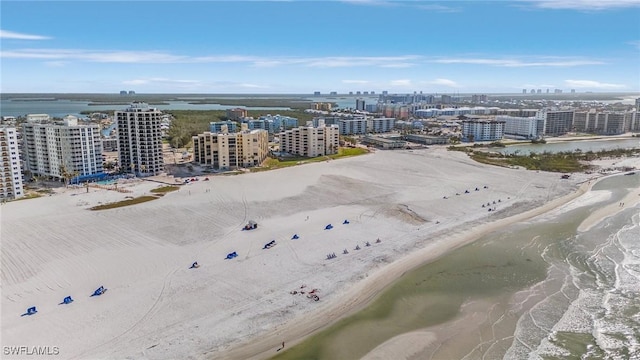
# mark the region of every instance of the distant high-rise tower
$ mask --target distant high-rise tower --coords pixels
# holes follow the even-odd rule
[[[117,124],[119,157],[119,163],[123,171],[133,173],[139,176],[150,175],[157,175],[163,170],[164,166],[162,147],[162,139],[161,124],[162,112],[154,108],[150,108],[147,103],[139,102],[133,102],[130,107],[122,111],[115,111],[114,117]]]
[[[523,89],[522,92],[524,94],[528,93],[527,92],[527,89]]]
[[[363,99],[356,99],[356,110],[364,111],[365,109],[365,100]]]

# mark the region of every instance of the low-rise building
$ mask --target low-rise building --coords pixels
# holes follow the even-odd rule
[[[398,138],[388,138],[377,136],[373,136],[367,135],[369,136],[364,136],[361,140],[362,144],[369,145],[384,149],[401,149],[406,147],[406,141],[402,140]]]
[[[449,144],[449,138],[445,136],[435,136],[415,134],[408,134],[404,136],[407,141],[420,144],[426,145]]]

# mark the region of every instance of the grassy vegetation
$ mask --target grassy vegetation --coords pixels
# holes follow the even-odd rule
[[[112,203],[104,204],[93,207],[89,209],[94,211],[111,209],[128,206],[146,202],[158,199],[158,196],[139,196],[141,197],[134,198]]]
[[[257,172],[282,168],[304,164],[325,161],[333,160],[345,157],[355,156],[365,154],[369,152],[367,149],[361,148],[339,148],[338,153],[330,155],[311,158],[305,157],[285,158],[287,159],[267,158],[261,167],[251,168],[250,172]]]
[[[572,172],[589,171],[593,167],[587,163],[593,160],[604,158],[617,158],[625,156],[640,156],[640,150],[636,149],[624,149],[604,150],[596,152],[591,151],[585,152],[578,150],[571,152],[567,152],[549,153],[551,152],[537,153],[533,152],[527,155],[492,153],[481,151],[477,151],[470,147],[457,147],[451,146],[447,149],[454,151],[461,151],[465,152],[474,160],[482,163],[507,167],[518,166],[523,167],[529,170],[537,170],[566,173]]]
[[[179,187],[177,186],[164,186],[150,190],[151,193],[158,194],[163,194],[179,190]]]

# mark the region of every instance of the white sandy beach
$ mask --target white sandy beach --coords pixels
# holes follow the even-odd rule
[[[260,173],[210,177],[211,181],[197,181],[154,201],[111,210],[89,211],[88,207],[144,194],[161,184],[145,181],[120,185],[134,192],[129,194],[97,189],[70,189],[52,196],[8,203],[0,208],[2,307],[2,346],[58,346],[62,359],[152,359],[269,358],[284,340],[289,347],[323,326],[358,309],[406,271],[469,242],[497,228],[550,211],[583,194],[594,182],[582,173],[563,181],[558,174],[485,166],[468,159],[465,154],[439,149],[408,151],[380,151],[363,156]],[[380,352],[368,354],[372,360],[416,337],[431,341],[429,333],[417,333],[380,346]],[[292,291],[318,289],[319,302]],[[614,207],[595,215],[584,228],[618,210]],[[239,231],[248,220],[258,221],[258,230]],[[109,290],[102,296],[88,297],[101,284]],[[29,306],[37,306],[38,314],[20,317]],[[68,294],[76,300],[72,304],[58,305]],[[265,250],[262,245],[276,239],[277,245]],[[227,261],[224,256],[235,250],[239,256]],[[201,265],[199,269],[188,269],[194,260]],[[338,256],[327,261],[330,252]],[[495,211],[487,212],[487,202]],[[324,231],[327,223],[335,227]],[[417,350],[409,347],[407,355]]]

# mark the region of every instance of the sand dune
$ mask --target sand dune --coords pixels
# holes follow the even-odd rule
[[[87,210],[91,206],[147,193],[159,184],[147,181],[126,184],[133,194],[96,189],[71,189],[50,197],[8,203],[1,207],[2,346],[59,346],[61,359],[108,358],[198,359],[203,358],[267,358],[284,341],[292,345],[311,332],[359,308],[402,273],[501,226],[527,218],[556,207],[581,193],[575,191],[587,177],[577,174],[569,182],[554,174],[485,166],[469,160],[464,154],[438,149],[416,151],[378,152],[360,157],[237,176],[217,176],[188,185],[157,200],[124,208],[96,212]],[[239,231],[248,220],[258,221],[258,230]],[[110,290],[104,296],[88,297],[101,284]],[[38,306],[38,314],[20,317],[29,306]],[[58,305],[67,294],[77,300],[70,305]],[[320,301],[308,298],[306,292],[316,288]],[[224,256],[234,250],[239,256],[227,261]],[[267,250],[262,247],[273,239],[277,244]],[[188,269],[194,260],[201,265],[199,269]],[[337,258],[326,260],[329,253],[335,253]],[[325,231],[327,223],[335,227]],[[301,238],[290,240],[295,233]]]

